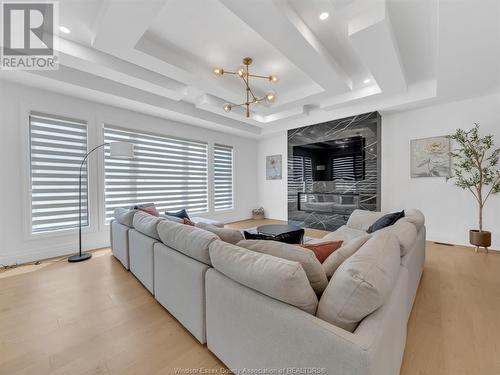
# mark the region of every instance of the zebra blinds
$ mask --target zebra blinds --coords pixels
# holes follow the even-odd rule
[[[229,209],[233,209],[233,148],[230,146],[215,144],[214,147],[214,210],[217,211]]]
[[[312,167],[312,161],[310,157],[298,156],[292,156],[288,158],[288,190],[289,194],[288,199],[291,202],[295,201],[297,196],[297,192],[303,192],[312,191],[313,180]]]
[[[356,154],[358,155],[341,156],[332,158],[332,173],[333,179],[352,180],[359,180],[363,179],[364,171],[364,163],[362,154]]]
[[[31,186],[31,220],[33,233],[57,230],[78,227],[79,172],[80,164],[87,152],[87,127],[85,122],[34,113],[30,113],[30,164]],[[87,178],[85,165],[82,175],[82,225],[88,225],[87,204]]]
[[[114,209],[118,207],[129,207],[134,205],[153,202],[160,211],[173,211],[185,208],[191,213],[208,212],[207,144],[203,142],[184,140],[147,133],[126,130],[121,128],[105,125],[104,130],[104,142],[109,143],[119,141],[126,141],[134,144],[134,159],[111,159],[109,146],[105,146],[105,202],[106,222],[113,217]]]

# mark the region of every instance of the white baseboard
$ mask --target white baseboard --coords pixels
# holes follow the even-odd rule
[[[32,251],[25,251],[20,254],[18,253],[5,254],[0,257],[0,265],[10,265],[21,264],[41,260],[55,257],[75,254],[74,243],[57,246],[53,246]],[[99,243],[94,244],[93,248],[102,248],[111,246],[108,239]]]

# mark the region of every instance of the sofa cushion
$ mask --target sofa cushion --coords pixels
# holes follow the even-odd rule
[[[217,227],[222,228],[224,227],[224,223],[219,221],[207,218],[199,217],[190,217],[191,221],[195,223],[195,225],[198,223],[203,223],[210,224]]]
[[[321,264],[311,250],[298,246],[275,241],[261,240],[243,240],[236,245],[256,252],[266,254],[300,263],[313,289],[317,294],[321,294],[328,284],[328,280]]]
[[[130,209],[120,208],[116,208],[114,211],[114,216],[117,222],[121,224],[129,227],[133,227],[133,218],[135,214],[137,211],[133,209],[129,210]]]
[[[301,263],[253,251],[218,240],[210,243],[210,255],[214,268],[233,280],[268,296],[297,307],[311,314],[315,313],[318,301],[317,297],[308,280]]]
[[[420,210],[416,209],[405,209],[405,217],[399,219],[397,223],[402,222],[408,222],[414,224],[418,232],[424,226],[425,222],[425,218],[423,214]]]
[[[212,233],[196,227],[173,222],[167,220],[163,220],[158,223],[157,228],[161,241],[167,246],[203,263],[211,265],[211,263],[208,248],[211,243],[219,237]]]
[[[141,211],[137,211],[133,218],[133,226],[135,230],[150,237],[155,239],[160,240],[157,228],[157,224],[161,221],[166,219],[157,217]]]
[[[400,271],[400,254],[398,241],[396,237],[390,233],[382,233],[371,238],[353,255],[349,258],[337,269],[324,292],[318,306],[317,317],[333,324],[348,331],[353,332],[361,320],[383,305],[390,295]]]
[[[356,209],[352,213],[349,218],[346,224],[349,228],[361,230],[366,232],[370,226],[384,215],[384,213],[380,212],[365,210]]]
[[[320,239],[315,239],[308,242],[308,244],[314,244],[323,242],[328,241],[344,241],[344,243],[348,242],[358,237],[367,235],[366,231],[350,228],[345,225],[343,225],[333,232],[326,235]]]
[[[174,216],[167,215],[165,214],[161,214],[160,217],[165,218],[165,219],[170,221],[179,223],[183,224],[184,219]]]
[[[372,233],[392,225],[397,221],[402,218],[404,217],[404,211],[400,211],[400,212],[391,213],[383,215],[382,217],[377,220],[371,225],[370,226],[367,231],[368,233]]]
[[[344,242],[340,248],[332,253],[322,264],[323,268],[328,279],[330,279],[338,268],[342,263],[356,252],[363,244],[367,242],[371,235],[367,234],[355,238],[347,242]]]
[[[374,236],[383,233],[391,233],[395,235],[398,239],[400,246],[400,256],[402,257],[406,254],[412,249],[415,244],[417,236],[417,231],[416,226],[408,222],[403,222],[399,221],[395,224],[390,226],[382,229],[378,231],[373,234]]]
[[[240,230],[233,229],[229,228],[220,228],[213,225],[202,222],[198,222],[195,226],[213,233],[217,235],[221,240],[233,244],[235,244],[244,239],[243,235]]]

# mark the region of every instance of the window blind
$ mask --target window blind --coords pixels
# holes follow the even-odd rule
[[[80,164],[87,152],[87,127],[85,122],[40,114],[30,113],[30,120],[31,210],[32,233],[78,227],[78,184]],[[82,176],[82,222],[84,226],[88,225],[87,204],[87,178],[85,165]]]
[[[229,209],[233,209],[233,148],[230,146],[215,144],[214,147],[214,210],[217,211]]]
[[[105,125],[104,130],[104,142],[109,143],[119,141],[126,141],[134,144],[134,159],[127,160],[110,158],[109,146],[105,146],[105,202],[106,222],[113,218],[115,207],[128,207],[138,204],[153,202],[160,211],[173,211],[185,208],[190,213],[208,212],[208,181],[207,172],[208,148],[206,143],[202,142],[178,139],[148,133],[132,131],[112,126]]]
[[[310,157],[296,156],[288,157],[288,201],[293,203],[296,199],[298,192],[305,192],[312,191],[313,183],[312,164],[312,160]]]
[[[347,156],[341,156],[332,158],[332,173],[333,179],[341,179],[350,181],[363,179],[364,172],[363,171],[364,168],[363,155],[351,155]]]

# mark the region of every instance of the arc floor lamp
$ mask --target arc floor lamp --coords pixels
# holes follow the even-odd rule
[[[68,258],[68,262],[79,262],[92,258],[92,253],[82,253],[82,208],[81,210],[82,202],[82,174],[83,166],[85,165],[90,154],[98,149],[108,145],[110,146],[110,158],[127,159],[132,159],[134,156],[134,144],[127,142],[114,142],[110,143],[104,143],[94,148],[85,155],[80,165],[79,174],[79,230],[78,234],[79,246],[79,253]],[[87,200],[87,218],[88,216],[88,198]]]

